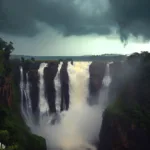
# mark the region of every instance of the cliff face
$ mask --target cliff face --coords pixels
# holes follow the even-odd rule
[[[125,117],[114,114],[111,113],[113,112],[107,112],[107,110],[104,114],[104,117],[101,129],[100,135],[100,139],[99,150],[103,149],[104,150],[145,150],[150,148],[149,141],[149,135],[148,131],[144,128],[140,127],[135,123],[133,123]]]
[[[20,109],[20,99],[19,88],[16,83],[17,83],[17,81],[14,77],[13,79],[14,76],[11,75],[6,77],[5,76],[3,84],[0,85],[0,114],[1,118],[0,125],[0,142],[2,142],[6,147],[6,149],[27,150],[25,149],[32,150],[46,150],[46,141],[41,137],[31,134],[30,130],[27,127],[21,116]],[[31,142],[32,144],[32,145],[30,144]]]
[[[38,89],[39,85],[39,79],[38,70],[30,70],[28,73],[30,85],[29,89],[30,87],[30,96],[32,100],[31,102],[32,110],[33,116],[34,114],[35,122],[39,121],[38,120],[39,112],[39,106],[38,108],[39,100],[39,87]]]
[[[68,66],[67,62],[64,62],[61,68],[60,73],[61,88],[61,111],[66,110],[70,109],[69,108],[69,78],[67,70],[67,66]]]
[[[103,120],[101,129],[100,134],[100,142],[98,148],[100,150],[145,150],[150,149],[150,143],[149,145],[150,137],[150,104],[149,102],[150,92],[148,92],[150,89],[149,70],[150,66],[148,61],[141,59],[140,63],[137,64],[137,61],[128,61],[120,66],[117,65],[113,67],[117,75],[113,75],[112,78],[113,78],[112,83],[110,87],[110,93],[109,97],[110,101],[110,104],[103,114]],[[112,95],[112,100],[111,98]]]
[[[34,115],[36,116],[36,120],[38,119],[39,111],[38,105],[39,101],[39,76],[38,71],[40,63],[41,62],[30,63],[32,62],[27,62],[18,65],[18,69],[19,70],[15,69],[15,72],[20,74],[19,69],[19,65],[23,66],[24,79],[24,83],[26,83],[26,74],[28,73],[30,85],[30,95],[32,102],[32,110]],[[56,108],[55,103],[56,93],[54,84],[54,80],[56,76],[58,70],[58,66],[60,62],[56,61],[52,61],[54,62],[48,62],[48,66],[44,69],[45,92],[46,99],[48,100],[49,108],[50,106],[50,111],[51,113],[55,113],[56,112]],[[92,62],[89,69],[90,76],[89,89],[91,95],[97,95],[102,85],[102,82],[104,75],[106,67],[106,63],[100,62],[96,61],[98,62]],[[69,106],[69,78],[67,70],[68,63],[69,62],[66,61],[62,62],[62,66],[60,70],[60,74],[61,94],[61,111],[64,110],[68,110]],[[96,104],[97,102],[92,100],[92,101],[88,102],[91,104]],[[19,86],[19,82],[16,78],[16,82]],[[16,74],[15,77],[19,75],[17,74]],[[20,79],[20,77],[17,78]],[[25,103],[25,98],[24,101]]]
[[[94,95],[98,92],[99,92],[100,89],[102,85],[102,82],[104,75],[106,67],[106,63],[100,62],[96,61],[98,62],[92,62],[92,64],[91,64],[89,69],[90,75],[90,81],[89,86],[90,92],[93,96]]]
[[[44,69],[44,73],[45,87],[45,94],[47,98],[49,106],[51,113],[52,113],[56,112],[55,101],[56,94],[54,84],[54,79],[56,75],[58,67],[58,62],[52,62],[48,63],[48,66]]]
[[[3,82],[0,86],[0,104],[6,106],[7,107],[11,107],[12,103],[13,96],[12,85],[11,83],[12,79],[10,76],[6,77],[5,77],[0,80]]]

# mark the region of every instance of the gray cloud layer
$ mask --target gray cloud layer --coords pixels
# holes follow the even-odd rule
[[[18,35],[27,36],[33,36],[37,34],[40,30],[36,22],[43,22],[55,28],[59,31],[66,35],[83,35],[92,33],[96,33],[102,35],[106,35],[111,33],[112,27],[118,27],[120,35],[122,40],[126,40],[130,33],[136,36],[141,35],[148,39],[150,38],[150,32],[149,28],[150,24],[150,0],[0,0],[0,32]]]
[[[126,40],[128,37],[128,36],[130,33],[134,35],[135,36],[142,36],[146,39],[149,39],[150,37],[150,0],[110,0],[111,10],[115,18],[115,20],[119,27],[122,40]]]

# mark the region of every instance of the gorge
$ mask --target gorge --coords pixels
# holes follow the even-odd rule
[[[103,75],[99,84],[91,75],[90,77],[89,68],[95,63],[89,62],[73,62],[73,64],[70,62],[55,62],[51,63],[41,63],[38,69],[34,71],[38,79],[36,84],[38,84],[38,91],[35,91],[37,100],[32,95],[32,89],[35,85],[32,84],[36,81],[30,80],[30,68],[26,73],[21,65],[20,70],[20,78],[21,100],[21,108],[22,114],[27,124],[30,128],[33,133],[42,136],[46,139],[47,143],[47,147],[50,149],[62,149],[67,150],[82,149],[89,149],[93,150],[97,148],[93,144],[98,142],[98,138],[101,124],[102,120],[102,114],[107,104],[106,105],[108,98],[107,98],[110,82],[111,84],[110,65],[114,63],[103,63]],[[93,84],[93,86],[97,91],[97,95],[94,93],[92,97],[92,90],[90,84]],[[99,74],[95,72],[94,76],[99,80]],[[46,96],[53,91],[53,93],[50,97]],[[56,74],[52,77],[46,74],[54,74]],[[95,103],[90,103],[95,100]],[[94,72],[94,70],[92,70],[92,75]],[[94,84],[98,83],[98,85]]]
[[[0,92],[1,102],[0,113],[4,123],[1,122],[0,126],[3,133],[7,134],[7,132],[10,134],[11,140],[7,141],[0,139],[1,142],[7,147],[15,142],[20,147],[15,150],[24,150],[26,149],[33,150],[37,149],[42,150],[97,150],[134,150],[149,149],[149,124],[150,126],[149,117],[149,99],[150,95],[149,91],[150,87],[149,74],[149,53],[144,52],[140,54],[133,54],[129,56],[123,61],[78,61],[31,61],[27,60],[21,61],[17,59],[10,60],[12,67],[12,78],[6,78],[4,84],[2,84]],[[31,146],[28,141],[33,141]],[[9,108],[1,107],[8,105]],[[22,116],[25,123],[21,120]],[[9,82],[13,80],[13,84]],[[13,93],[13,97],[11,97],[11,93]],[[14,132],[16,137],[14,139]]]

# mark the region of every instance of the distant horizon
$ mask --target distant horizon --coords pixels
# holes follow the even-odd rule
[[[11,54],[11,56],[23,56],[36,57],[81,57],[86,56],[84,57],[93,56],[104,56],[107,55],[105,56],[110,55],[118,56],[116,55],[121,56],[125,56],[129,54],[112,53],[105,53],[107,54],[103,53],[105,54],[101,54],[97,55],[99,54],[91,55],[93,54],[89,55],[91,54],[87,55],[89,54],[85,55],[62,55],[64,56],[60,55],[47,55],[49,56],[41,55],[33,55],[19,54]]]

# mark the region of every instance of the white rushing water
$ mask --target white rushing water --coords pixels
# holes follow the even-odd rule
[[[44,79],[44,68],[47,67],[47,63],[41,63],[39,68],[38,71],[40,77],[39,82],[39,104],[40,114],[41,116],[46,113],[49,112],[49,108],[48,103],[45,97],[45,89],[44,84],[45,86]]]
[[[20,78],[21,76],[20,82],[21,98],[21,109],[22,115],[27,125],[30,127],[33,125],[32,114],[31,102],[30,93],[30,89],[29,87],[30,85],[28,77],[28,73],[26,73],[26,85],[24,82],[23,69],[24,68],[20,67]],[[25,103],[24,100],[24,96],[25,98]],[[24,102],[25,104],[25,109],[24,106]]]
[[[2,150],[6,148],[6,146],[0,142],[0,149]]]
[[[29,113],[31,113],[32,109],[31,104],[30,91],[30,85],[29,80],[28,73],[26,73],[26,96],[28,109]]]
[[[99,105],[105,109],[108,103],[108,98],[109,86],[111,82],[110,69],[110,64],[114,63],[112,62],[110,62],[106,64],[105,74],[102,82],[102,86],[100,91],[99,92]]]
[[[56,109],[57,112],[60,112],[61,104],[61,88],[60,75],[60,70],[62,66],[62,62],[61,61],[58,67],[58,70],[54,80],[54,82],[56,93],[56,97],[55,101]]]
[[[26,103],[26,112],[28,125],[31,127],[33,125],[32,112],[31,104],[30,91],[30,85],[28,75],[28,73],[26,73],[26,85],[24,85],[24,93],[26,101],[25,105]]]
[[[23,73],[23,69],[24,68],[20,67],[20,84],[21,98],[21,109],[22,115],[27,125],[29,125],[28,118],[28,117],[25,111],[24,106],[24,95],[25,91],[24,93],[25,89],[24,78]]]
[[[60,112],[61,99],[60,92],[61,85],[60,84],[60,79],[59,75],[62,64],[59,64],[58,70],[55,78],[54,82],[56,93],[56,109],[59,113],[61,118],[60,122],[53,125],[48,123],[42,119],[39,126],[34,127],[34,133],[44,137],[47,142],[47,147],[51,149],[72,150],[86,150],[88,149],[93,150],[97,149],[91,144],[97,140],[98,140],[99,134],[100,129],[102,121],[102,114],[106,106],[108,97],[109,86],[111,82],[109,67],[110,63],[107,64],[106,67],[105,75],[103,79],[103,85],[99,93],[99,104],[91,106],[86,102],[89,96],[89,67],[92,62],[74,62],[73,66],[69,61],[67,70],[69,78],[69,89],[70,103],[69,110],[64,112]],[[45,97],[44,90],[44,81],[43,77],[44,73],[44,68],[48,65],[43,62],[40,66],[38,71],[40,76],[39,90],[40,94],[40,99],[39,104],[40,112],[42,113],[46,112],[49,108]],[[50,113],[49,120],[52,120],[53,116]]]

